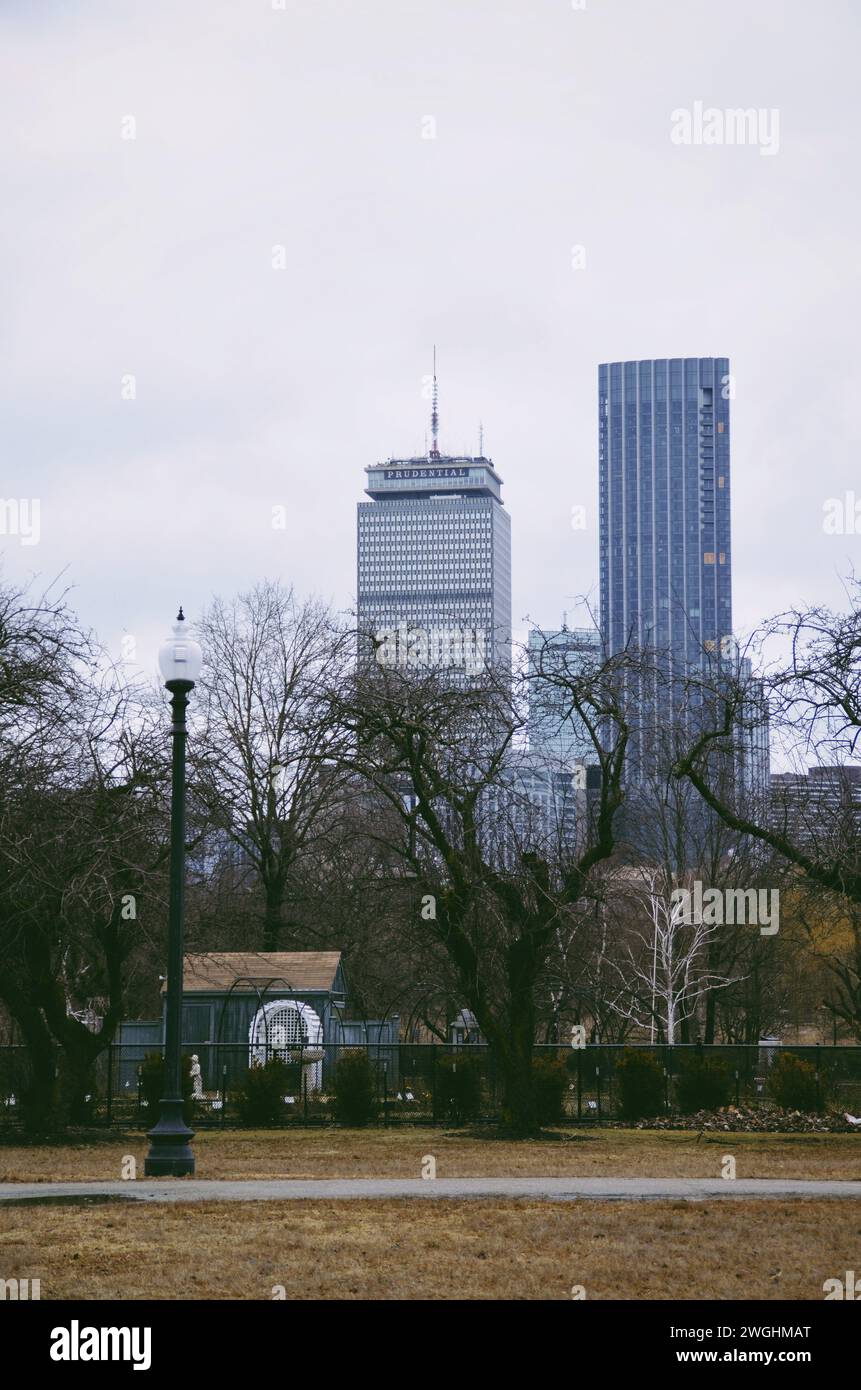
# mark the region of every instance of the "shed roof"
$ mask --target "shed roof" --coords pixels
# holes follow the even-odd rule
[[[340,951],[325,952],[214,952],[185,954],[183,971],[183,991],[228,991],[235,983],[239,992],[272,986],[297,991],[333,990],[341,959]]]

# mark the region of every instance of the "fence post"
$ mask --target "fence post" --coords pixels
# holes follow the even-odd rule
[[[583,1049],[577,1049],[577,1056],[576,1080],[577,1096],[577,1118],[579,1123],[582,1117],[582,1065]]]
[[[437,1123],[437,1051],[436,1044],[432,1043],[432,1121],[433,1125]]]
[[[383,1091],[383,1108],[384,1128],[388,1128],[388,1099],[387,1072],[384,1067],[382,1071]]]
[[[598,1122],[600,1126],[602,1122],[601,1085],[600,1084],[600,1063],[595,1066],[596,1082]]]
[[[107,1124],[110,1125],[112,1118],[112,1100],[113,1078],[113,1043],[109,1043],[108,1047],[107,1068],[107,1096],[106,1119]]]
[[[222,1127],[225,1123],[227,1106],[227,1096],[228,1068],[226,1063],[222,1064],[222,1096],[221,1119]]]

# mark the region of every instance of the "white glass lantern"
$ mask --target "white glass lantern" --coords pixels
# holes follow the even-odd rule
[[[160,673],[165,684],[175,681],[186,681],[193,684],[199,676],[203,662],[202,650],[198,643],[185,633],[186,625],[181,607],[173,630],[173,634],[159,649],[158,661]]]

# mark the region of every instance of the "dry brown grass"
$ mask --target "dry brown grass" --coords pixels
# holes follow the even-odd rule
[[[592,1129],[567,1132],[557,1139],[515,1142],[486,1136],[428,1128],[356,1130],[298,1129],[290,1131],[201,1131],[194,1140],[199,1178],[310,1178],[419,1177],[422,1155],[436,1156],[438,1177],[529,1176],[718,1177],[723,1153],[736,1156],[738,1178],[861,1179],[861,1135],[697,1135],[690,1132],[654,1132]],[[101,1144],[21,1147],[0,1146],[0,1182],[119,1179],[121,1162],[126,1153],[136,1156],[140,1177],[148,1144],[144,1134],[106,1136]]]
[[[91,1207],[0,1208],[0,1267],[5,1278],[41,1278],[41,1298],[140,1299],[270,1299],[275,1285],[284,1285],[287,1299],[569,1299],[573,1285],[583,1285],[590,1299],[823,1299],[822,1281],[859,1267],[861,1247],[861,1201],[614,1202],[434,1201],[380,1201],[205,1204],[185,1206],[129,1204]]]

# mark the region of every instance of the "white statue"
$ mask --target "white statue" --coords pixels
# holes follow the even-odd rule
[[[192,1082],[192,1099],[203,1099],[203,1090],[201,1070],[198,1054],[192,1054],[191,1061],[190,1074]]]

